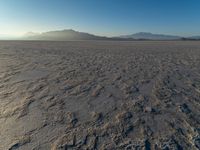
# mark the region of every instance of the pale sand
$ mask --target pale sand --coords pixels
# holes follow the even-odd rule
[[[175,41],[155,42],[146,41],[134,42],[118,42],[94,41],[64,42],[12,42],[0,41],[0,150],[36,150],[83,149],[93,150],[97,149],[104,150],[127,149],[147,150],[151,149],[176,150],[182,149],[191,150],[200,149],[200,42]]]

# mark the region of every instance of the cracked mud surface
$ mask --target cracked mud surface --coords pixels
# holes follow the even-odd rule
[[[58,42],[28,42],[0,41],[0,150],[63,150],[67,149],[78,150],[119,150],[123,149],[132,150],[182,150],[200,150],[200,42],[175,41],[173,42],[106,42],[102,41]]]

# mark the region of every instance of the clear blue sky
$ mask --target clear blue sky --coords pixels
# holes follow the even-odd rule
[[[3,36],[13,35],[17,36],[30,31],[37,32],[43,32],[52,30],[69,29],[75,29],[75,30],[87,32],[99,35],[113,36],[123,34],[131,34],[137,32],[148,32],[181,35],[187,36],[194,35],[200,35],[200,0],[0,0],[0,35]]]

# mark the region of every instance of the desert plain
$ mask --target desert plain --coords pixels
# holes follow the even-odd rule
[[[200,149],[200,41],[70,41],[66,42],[40,41],[0,41],[0,150],[196,150]]]

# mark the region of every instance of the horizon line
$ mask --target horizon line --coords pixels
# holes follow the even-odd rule
[[[59,31],[71,30],[77,32],[90,34],[96,36],[106,37],[111,38],[125,36],[141,33],[145,33],[157,35],[173,36],[177,36],[181,38],[187,38],[191,37],[200,36],[200,35],[196,34],[193,34],[189,36],[185,36],[178,34],[162,33],[147,31],[143,31],[133,32],[129,34],[122,33],[122,34],[115,35],[111,35],[109,36],[102,33],[103,34],[99,34],[85,31],[80,31],[76,29],[70,28],[66,29],[68,28],[62,28],[64,29],[59,29],[43,31],[40,32],[30,31],[25,32],[16,34],[7,34],[3,33],[1,34],[0,32],[0,40],[7,39],[7,38],[10,39],[15,38],[13,39],[17,38],[21,38],[27,36],[25,35],[29,33],[36,34],[41,34],[50,32]]]

